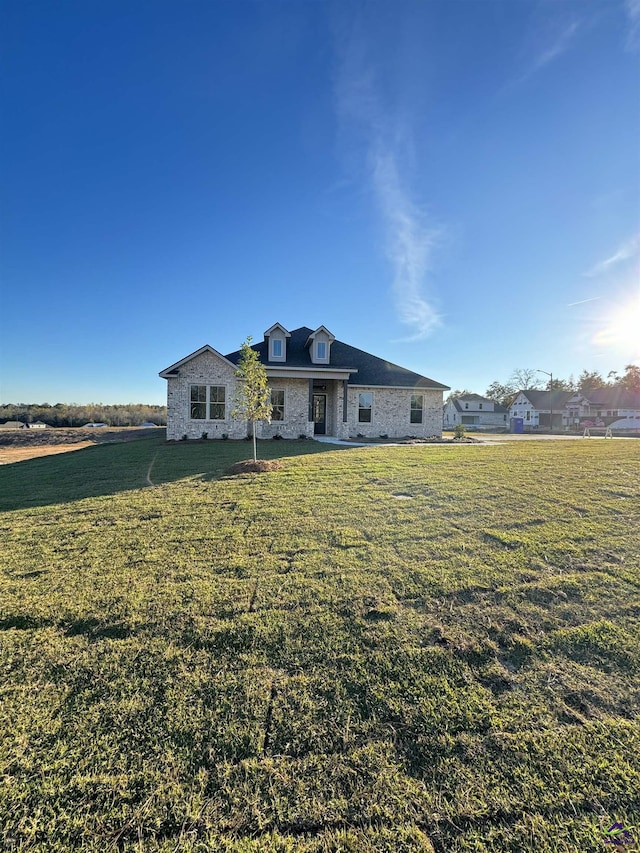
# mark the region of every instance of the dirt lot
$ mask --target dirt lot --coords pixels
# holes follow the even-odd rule
[[[54,428],[31,430],[20,429],[0,431],[0,465],[48,455],[76,450],[95,444],[133,440],[159,435],[165,429],[157,428],[79,428]]]

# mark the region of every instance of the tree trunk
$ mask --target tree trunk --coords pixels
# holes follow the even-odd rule
[[[254,462],[257,461],[257,457],[256,434],[256,422],[252,420],[253,449],[253,454]]]

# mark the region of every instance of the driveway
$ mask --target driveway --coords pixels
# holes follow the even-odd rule
[[[588,438],[584,438],[582,434],[513,434],[509,433],[501,434],[467,433],[482,442],[491,444],[502,443],[506,441],[565,441],[624,440],[635,440],[635,437],[621,436],[615,436],[606,439],[603,435],[594,435]]]

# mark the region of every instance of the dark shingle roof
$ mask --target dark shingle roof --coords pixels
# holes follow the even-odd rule
[[[330,348],[330,365],[314,365],[311,361],[309,350],[305,344],[314,330],[307,327],[301,327],[292,331],[286,347],[286,363],[268,361],[268,345],[266,340],[251,346],[259,355],[261,361],[265,366],[292,367],[310,367],[329,370],[346,369],[354,370],[349,379],[349,384],[430,388],[440,390],[449,390],[449,387],[337,340],[333,341]],[[224,356],[233,363],[237,364],[241,355],[238,350]]]
[[[583,395],[589,402],[593,406],[600,405],[611,408],[618,409],[640,408],[640,393],[618,387],[610,387],[608,388],[596,389]]]
[[[504,407],[496,401],[481,396],[476,394],[466,394],[452,399],[455,408],[460,412],[469,411],[477,412],[482,411],[491,414],[501,413],[500,414],[508,413],[508,409]],[[493,409],[484,409],[482,410],[475,408],[469,410],[465,410],[462,405],[464,402],[468,402],[493,404]]]
[[[569,398],[573,396],[572,392],[557,390],[551,392],[544,390],[523,390],[518,393],[526,396],[536,410],[549,410],[550,408],[559,409],[564,408]]]

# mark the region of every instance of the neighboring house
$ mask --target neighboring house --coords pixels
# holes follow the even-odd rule
[[[640,393],[617,387],[609,387],[590,391],[586,394],[577,393],[570,396],[566,406],[566,423],[569,428],[581,428],[594,426],[601,427],[609,427],[613,430],[640,430]]]
[[[0,429],[23,429],[27,427],[23,422],[19,421],[7,421],[7,422],[0,424]]]
[[[522,418],[524,428],[542,428],[549,429],[551,412],[553,412],[553,429],[562,429],[566,422],[566,403],[571,396],[571,392],[555,390],[551,392],[542,390],[525,390],[518,393],[510,408],[510,418]]]
[[[507,409],[495,401],[476,394],[465,394],[451,399],[444,405],[444,429],[453,429],[459,424],[463,424],[467,430],[494,429],[509,429],[509,413]]]
[[[264,341],[253,346],[266,370],[271,389],[272,423],[258,423],[258,437],[269,438],[277,434],[289,438],[328,435],[338,437],[427,437],[442,434],[442,396],[447,386],[341,342],[324,325],[314,330],[304,327],[291,331],[276,323],[264,333]],[[223,356],[208,344],[159,373],[167,382],[167,439],[200,438],[205,432],[209,438],[245,438],[248,430],[248,423],[231,418],[238,382],[236,374],[240,350]]]

